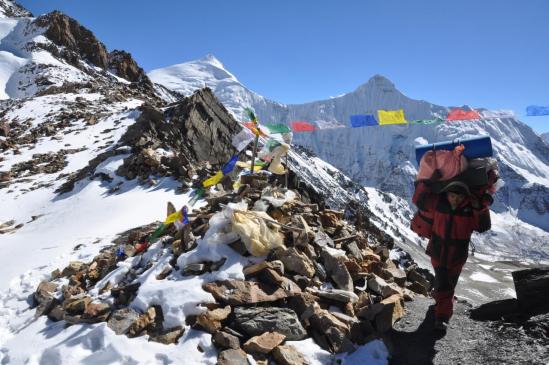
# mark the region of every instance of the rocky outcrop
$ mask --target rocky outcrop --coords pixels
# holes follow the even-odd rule
[[[24,17],[32,17],[32,13],[14,1],[8,0],[0,0],[0,13],[2,13],[6,16],[11,18]]]
[[[38,26],[45,29],[44,35],[54,43],[59,48],[47,48],[56,56],[62,58],[72,65],[81,69],[80,60],[83,60],[94,66],[110,71],[117,76],[125,79],[133,83],[137,83],[152,91],[153,85],[143,70],[127,51],[115,50],[109,53],[105,45],[95,37],[91,31],[81,25],[74,19],[58,11],[44,15],[36,19],[34,23]]]
[[[39,17],[35,20],[35,24],[46,29],[44,35],[58,46],[63,47],[64,53],[60,55],[70,63],[77,64],[79,59],[83,59],[93,65],[105,69],[108,67],[108,53],[104,44],[98,40],[92,32],[79,24],[77,21],[58,11],[53,12]]]
[[[108,54],[108,69],[113,73],[118,76],[123,78],[131,82],[144,83],[151,87],[152,87],[152,84],[144,71],[137,63],[133,58],[130,53],[122,50],[114,50]]]

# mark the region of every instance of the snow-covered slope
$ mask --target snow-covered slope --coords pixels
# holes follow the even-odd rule
[[[548,145],[549,143],[549,132],[548,132],[541,134],[542,141],[543,139]]]
[[[493,211],[498,214],[493,232],[495,243],[484,240],[478,244],[488,255],[530,258],[549,258],[549,151],[549,147],[525,124],[514,118],[497,119],[482,121],[448,123],[434,126],[422,125],[372,127],[350,129],[347,125],[350,115],[374,113],[379,109],[404,109],[407,120],[444,118],[449,108],[410,98],[398,91],[393,83],[381,76],[375,76],[352,92],[330,99],[298,105],[284,105],[269,100],[242,86],[231,73],[230,87],[212,75],[225,73],[230,74],[212,55],[206,59],[177,65],[178,75],[171,79],[171,86],[162,79],[166,69],[160,69],[149,73],[151,80],[169,88],[177,85],[176,89],[190,91],[194,86],[185,81],[190,69],[208,63],[208,70],[215,70],[206,77],[206,82],[214,91],[216,95],[237,118],[241,118],[243,108],[252,106],[262,123],[287,123],[293,120],[307,120],[315,123],[320,127],[333,127],[310,133],[295,134],[294,143],[306,146],[321,158],[339,169],[360,184],[394,194],[404,199],[410,208],[414,177],[417,171],[414,153],[414,145],[490,134],[505,186],[497,193]],[[513,238],[524,228],[532,236],[519,245]],[[509,226],[505,217],[513,217],[515,224]]]

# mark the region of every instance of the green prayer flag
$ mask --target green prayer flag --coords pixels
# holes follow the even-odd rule
[[[162,223],[152,234],[149,238],[148,242],[153,243],[164,231],[167,226],[166,225]]]
[[[268,124],[264,125],[269,131],[271,134],[282,133],[287,133],[291,132],[291,128],[286,125],[282,124]]]
[[[435,118],[437,119],[423,120],[416,120],[409,122],[412,124],[429,125],[433,125],[443,123],[445,121],[439,118]]]

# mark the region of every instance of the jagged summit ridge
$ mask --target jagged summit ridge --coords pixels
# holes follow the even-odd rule
[[[11,18],[20,17],[32,17],[32,13],[31,13],[15,1],[9,0],[0,0],[0,18],[11,17]]]

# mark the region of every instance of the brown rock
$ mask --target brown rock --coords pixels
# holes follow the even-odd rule
[[[147,312],[139,316],[131,325],[128,330],[128,337],[135,337],[140,335],[149,327],[154,324],[156,316],[156,311],[154,307],[149,307]]]
[[[324,263],[325,268],[327,273],[332,279],[338,288],[341,289],[352,292],[354,291],[354,287],[352,278],[350,274],[345,265],[345,261],[346,261],[343,257],[339,257],[332,254],[328,249],[324,249],[321,253],[321,257]]]
[[[402,289],[398,287],[395,283],[388,283],[383,279],[372,273],[372,277],[368,281],[368,287],[369,289],[385,298],[386,298],[392,295],[397,294],[401,296],[403,295]]]
[[[407,276],[405,272],[402,270],[395,267],[390,267],[388,268],[382,269],[381,274],[382,277],[387,280],[391,280],[391,279],[397,284],[402,287],[404,287],[406,280]]]
[[[169,344],[174,344],[178,342],[179,338],[183,335],[185,330],[182,326],[179,326],[167,329],[158,332],[160,333],[150,334],[149,341],[157,342],[168,345]]]
[[[347,316],[338,313],[334,313],[315,307],[313,312],[309,318],[310,325],[313,330],[317,332],[317,337],[324,337],[319,343],[323,348],[329,351],[338,353],[352,350],[352,344],[349,339],[350,335],[350,325],[353,321],[353,319]]]
[[[276,255],[276,258],[280,260],[284,265],[285,270],[291,272],[306,276],[307,277],[313,277],[315,273],[315,268],[313,262],[303,253],[299,251],[294,247],[293,247],[284,251],[283,250],[279,250]]]
[[[282,334],[275,332],[266,332],[261,335],[253,337],[243,344],[243,349],[248,353],[261,353],[266,354],[270,353],[273,349],[279,345],[285,340],[286,336]]]
[[[274,349],[272,353],[274,358],[278,365],[309,365],[309,362],[305,359],[303,355],[296,350],[294,346],[288,345],[280,345]]]
[[[245,277],[251,277],[257,275],[266,269],[272,269],[281,275],[284,275],[284,264],[279,260],[272,261],[263,261],[257,264],[245,267],[243,271]]]
[[[392,328],[393,324],[403,316],[404,316],[404,308],[401,300],[401,296],[395,294],[383,300],[379,303],[374,304],[374,306],[379,306],[380,309],[375,319],[376,327],[379,332],[385,332]]]
[[[222,351],[218,355],[217,365],[249,365],[247,358],[246,353],[240,349],[229,349]]]
[[[287,290],[282,288],[278,288],[262,283],[238,280],[224,280],[226,281],[211,282],[203,285],[203,289],[213,295],[216,300],[232,305],[246,305],[264,302],[271,302],[297,294],[295,291]]]
[[[197,316],[196,321],[196,325],[207,332],[212,334],[218,331],[222,326],[221,322],[229,316],[231,312],[231,306],[227,306],[225,307],[207,311]]]
[[[51,300],[54,296],[54,295],[57,290],[57,286],[55,283],[46,281],[42,281],[38,286],[38,287],[35,293],[34,292],[34,297],[37,302],[40,303]]]
[[[343,226],[343,225],[342,221],[341,223],[342,215],[340,212],[329,210],[325,210],[321,213],[320,218],[321,222],[324,227],[338,228]]]
[[[216,331],[212,337],[212,342],[217,348],[222,350],[227,349],[236,349],[240,348],[240,342],[239,338],[235,336],[224,331]]]
[[[92,298],[88,296],[75,296],[77,297],[72,297],[66,300],[63,304],[64,309],[67,314],[71,315],[79,315],[84,313],[88,305],[92,300]]]
[[[111,308],[108,303],[89,303],[86,308],[82,316],[88,323],[96,323],[101,322],[106,320],[110,314]]]

